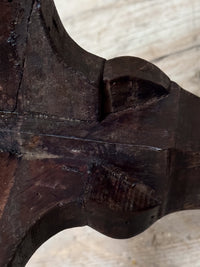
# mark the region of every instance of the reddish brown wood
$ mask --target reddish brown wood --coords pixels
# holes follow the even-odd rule
[[[88,225],[109,236],[117,238],[126,238],[138,234],[164,215],[178,210],[199,208],[200,204],[199,190],[200,186],[200,129],[199,124],[200,102],[199,98],[183,90],[154,65],[142,59],[131,57],[122,57],[106,61],[81,49],[66,33],[61,23],[51,0],[40,1],[22,0],[0,0],[0,217],[0,266],[23,266],[36,249],[51,236],[64,229],[77,226]]]

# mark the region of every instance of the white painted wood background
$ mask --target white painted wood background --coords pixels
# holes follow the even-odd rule
[[[185,88],[200,96],[200,0],[194,0],[78,0],[55,0],[59,13],[68,32],[77,43],[87,50],[100,56],[107,58],[124,55],[138,56],[151,61],[162,69],[175,81]],[[116,267],[120,266],[127,267],[135,266],[144,267],[200,267],[200,211],[189,211],[169,215],[157,222],[150,228],[139,236],[126,240],[116,240],[106,237],[87,227],[66,230],[48,241],[35,253],[26,267],[84,267],[88,266],[103,267]]]

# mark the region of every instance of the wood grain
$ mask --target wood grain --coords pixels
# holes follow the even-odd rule
[[[71,1],[57,0],[55,2],[63,22],[68,32],[77,43],[90,52],[108,58],[124,55],[130,55],[144,58],[153,62],[168,74],[170,78],[177,82],[184,88],[200,96],[200,63],[200,4],[199,0],[109,0],[105,1],[99,0],[75,0]],[[67,230],[54,237],[42,246],[33,256],[27,266],[31,267],[72,266],[78,267],[85,266],[124,266],[129,267],[133,266],[150,267],[200,267],[200,211],[188,211],[169,215],[157,222],[150,228],[139,236],[126,240],[116,240],[106,237],[87,227]]]
[[[63,22],[68,32],[77,43],[87,50],[93,53],[106,58],[112,58],[118,56],[127,55],[141,57],[153,62],[183,87],[198,94],[199,89],[200,73],[198,68],[200,57],[200,37],[199,33],[200,21],[200,7],[199,0],[172,0],[168,1],[160,0],[115,0],[103,1],[99,0],[95,1],[90,0],[78,1],[79,0],[72,1],[56,0],[55,2]]]
[[[114,267],[118,266],[125,267],[131,267],[135,266],[140,267],[186,267],[190,266],[195,267],[199,267],[200,260],[199,256],[200,236],[199,232],[200,226],[200,212],[188,211],[169,215],[163,218],[143,233],[133,238],[124,240],[118,240],[109,238],[95,231],[88,227],[70,229],[62,232],[57,235],[44,244],[35,254],[27,265],[29,267],[49,267],[53,266],[64,267],[74,267],[103,266]]]

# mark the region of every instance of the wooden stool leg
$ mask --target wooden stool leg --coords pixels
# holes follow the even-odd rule
[[[152,64],[142,59],[133,57],[121,57],[106,61],[81,49],[66,33],[57,14],[53,1],[49,0],[34,1],[30,0],[18,0],[12,1],[0,0],[0,249],[0,266],[23,266],[38,247],[51,236],[64,229],[77,226],[88,225],[109,236],[116,238],[127,238],[140,233],[164,215],[178,210],[200,208],[199,192],[200,186],[200,116],[200,99],[185,91],[167,77],[162,71]]]

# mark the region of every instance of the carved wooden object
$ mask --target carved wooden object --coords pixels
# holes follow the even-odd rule
[[[117,238],[126,238],[138,234],[164,215],[178,210],[199,208],[200,204],[200,116],[200,102],[199,98],[185,91],[172,81],[157,67],[142,59],[131,57],[122,57],[106,61],[81,49],[66,33],[60,21],[52,1],[10,0],[0,0],[0,266],[23,266],[38,247],[51,236],[64,229],[76,226],[88,225],[109,236]]]

